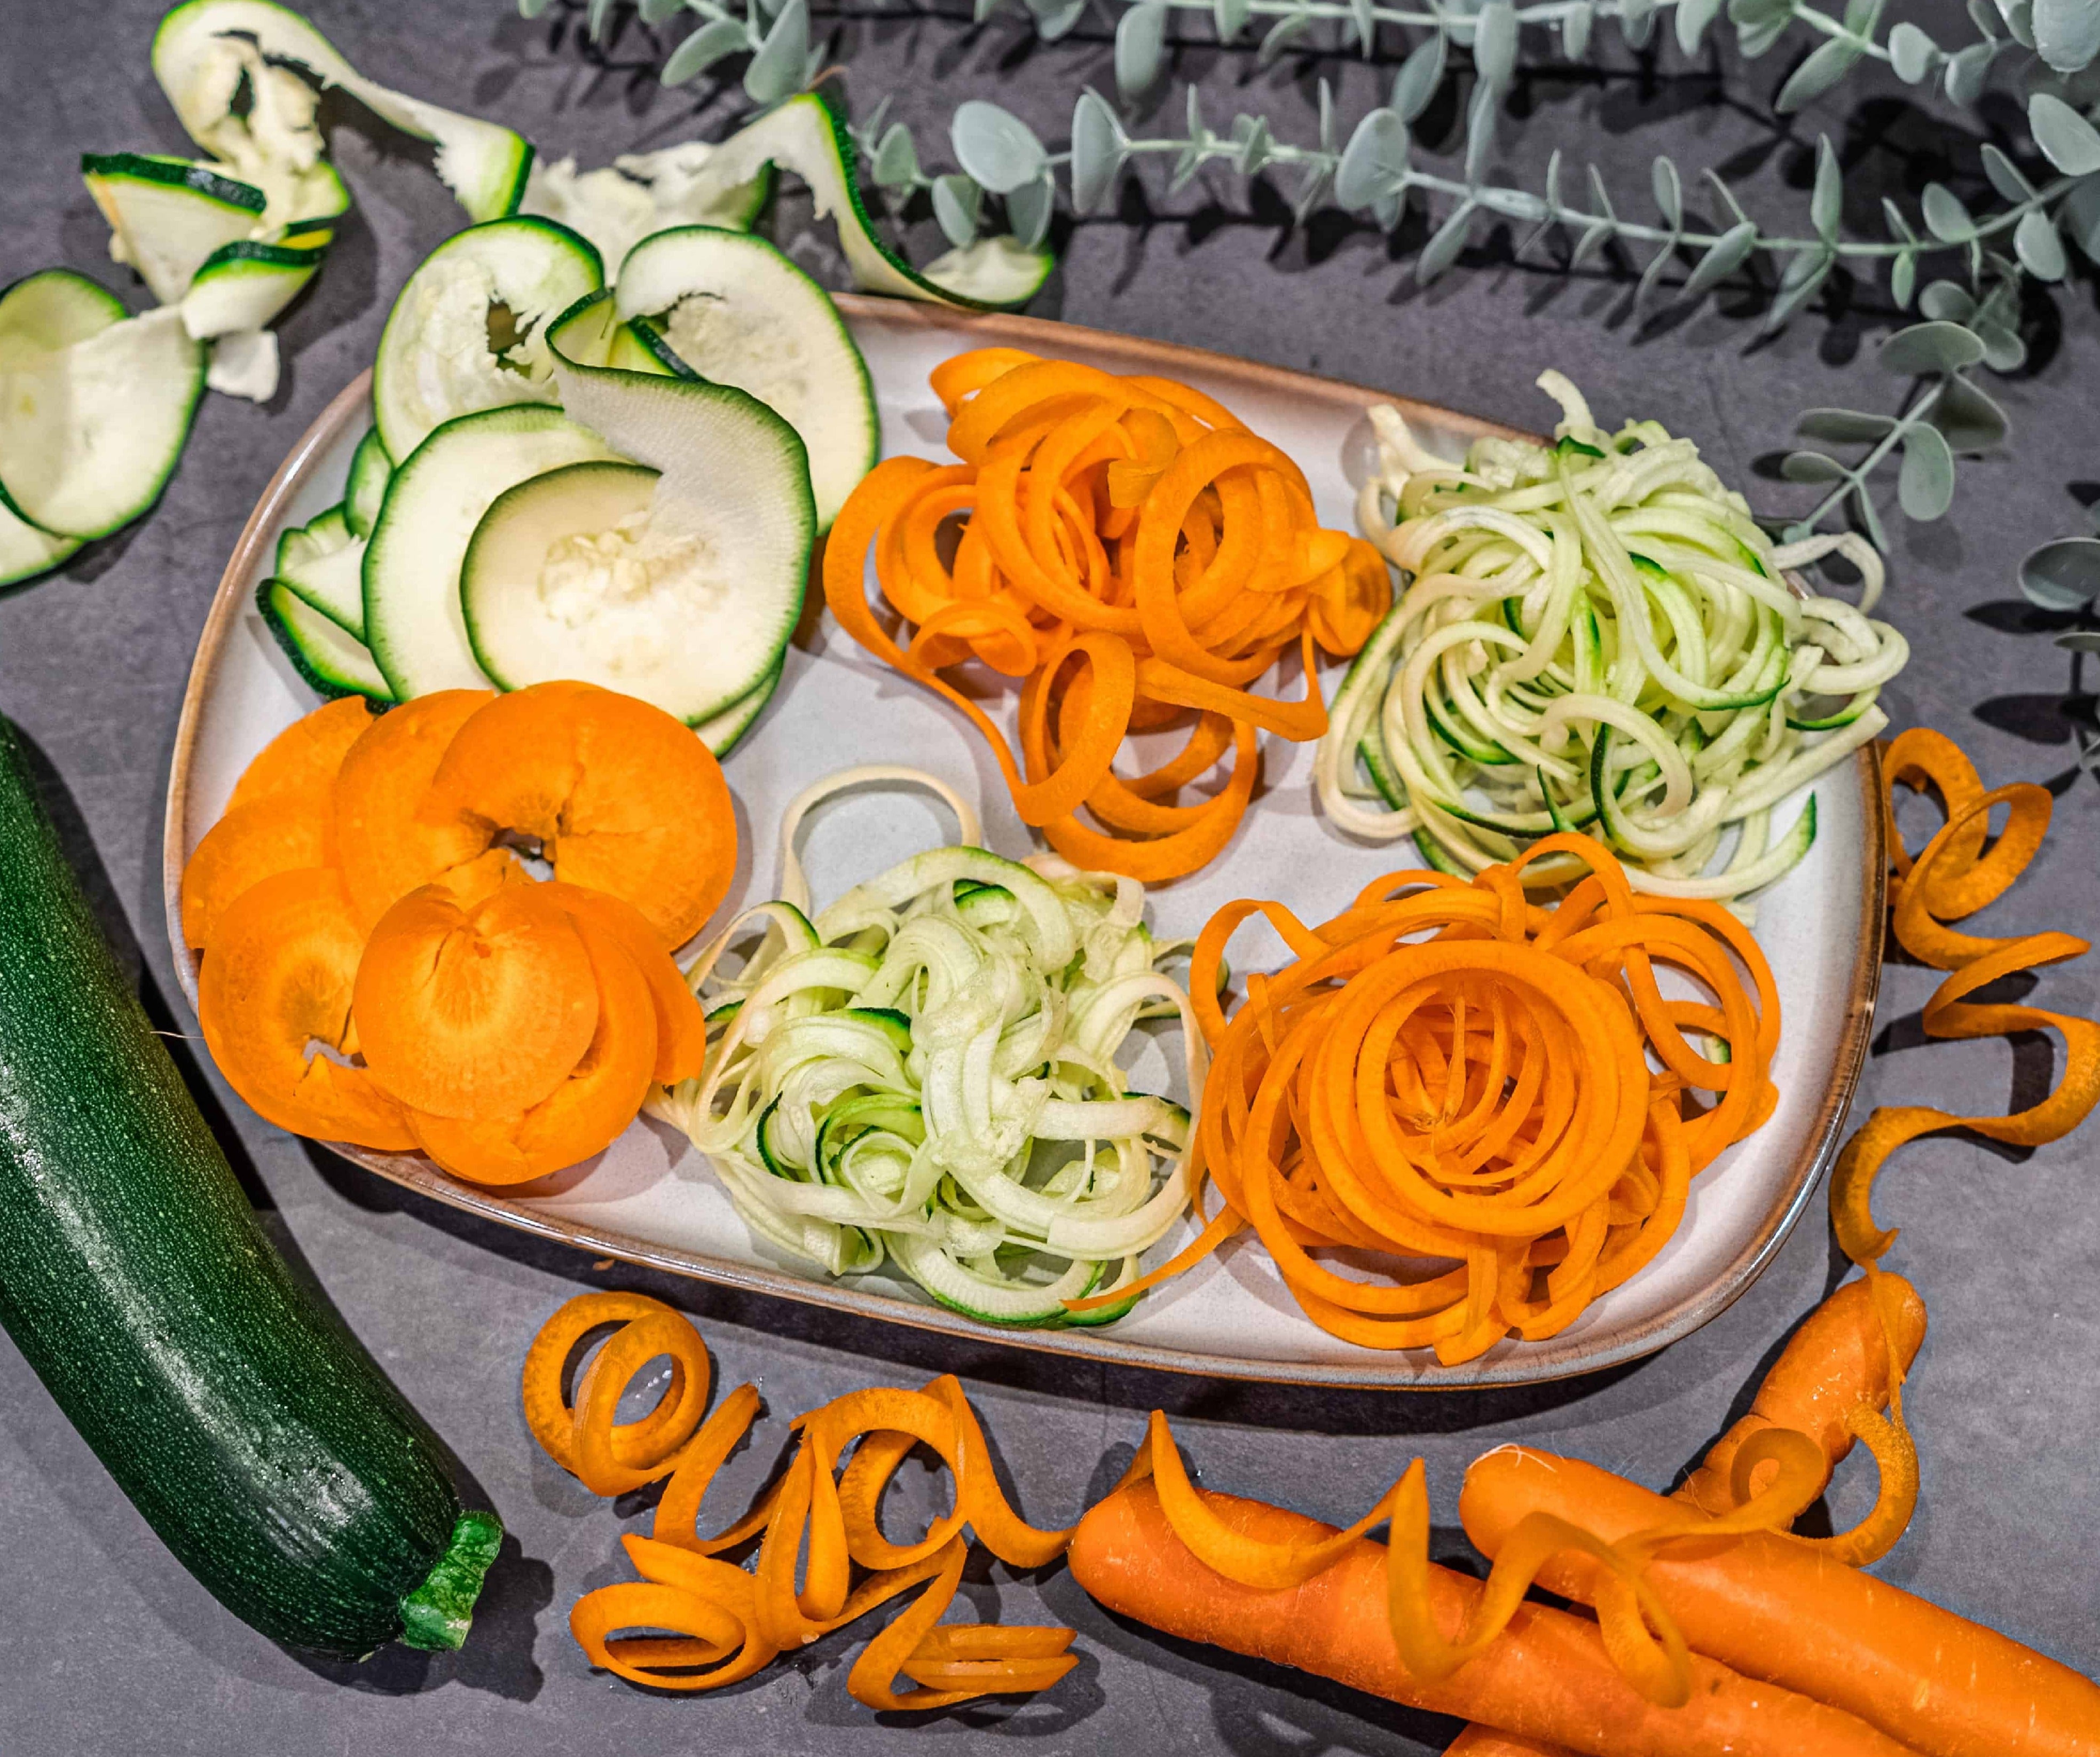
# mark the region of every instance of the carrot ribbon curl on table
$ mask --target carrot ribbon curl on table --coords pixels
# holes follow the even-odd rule
[[[800,1443],[786,1470],[748,1513],[711,1539],[699,1536],[696,1520],[711,1480],[757,1417],[761,1400],[753,1385],[738,1386],[703,1423],[712,1374],[704,1343],[682,1313],[645,1296],[610,1293],[572,1298],[543,1326],[525,1359],[522,1389],[527,1423],[544,1451],[594,1492],[610,1497],[667,1478],[650,1535],[622,1539],[642,1579],[597,1588],[572,1608],[570,1628],[593,1663],[637,1683],[685,1693],[714,1689],[754,1675],[776,1658],[845,1626],[917,1586],[925,1590],[863,1649],[848,1676],[849,1693],[875,1710],[924,1710],[1049,1687],[1073,1667],[1070,1628],[939,1624],[959,1587],[967,1551],[964,1527],[1010,1566],[1038,1568],[1063,1553],[1071,1535],[1027,1526],[1004,1498],[982,1433],[955,1377],[944,1374],[919,1391],[880,1388],[849,1393],[796,1419]],[[955,1505],[912,1544],[894,1544],[880,1530],[877,1510],[889,1480],[917,1444],[936,1455],[955,1477]],[[620,1394],[642,1367],[660,1356],[672,1362],[671,1381],[648,1416],[619,1423]],[[568,1403],[562,1393],[564,1367],[578,1344],[606,1324],[620,1325],[589,1359]],[[753,1570],[721,1558],[756,1539],[759,1546]],[[672,1636],[617,1636],[616,1631],[644,1627],[676,1631]],[[918,1687],[898,1691],[900,1671]]]
[[[823,583],[832,614],[862,646],[959,707],[990,742],[1022,818],[1075,865],[1155,883],[1197,870],[1223,849],[1245,812],[1257,777],[1259,730],[1302,742],[1326,731],[1314,648],[1341,656],[1357,651],[1390,605],[1391,579],[1379,552],[1361,539],[1319,526],[1304,477],[1290,459],[1192,387],[992,347],[950,359],[930,381],[952,419],[947,441],[960,465],[894,457],[866,477],[840,513],[826,547]],[[982,707],[938,673],[971,658],[1024,684],[1020,704],[1021,759]],[[1127,780],[1110,768],[1127,736],[1189,721],[1187,743],[1167,764]],[[1255,694],[1250,685],[1293,649],[1301,658],[1304,694],[1295,702]],[[900,647],[866,597],[865,566],[871,544],[881,596],[912,632]],[[1198,804],[1162,804],[1230,756],[1226,785]],[[966,517],[950,557],[943,526]]]
[[[1780,1010],[1769,967],[1746,929],[1717,904],[1636,895],[1612,855],[1588,836],[1562,832],[1468,881],[1430,871],[1392,874],[1366,887],[1348,912],[1311,930],[1277,903],[1239,901],[1220,909],[1198,938],[1189,986],[1214,1057],[1198,1126],[1202,1163],[1225,1204],[1195,1244],[1146,1280],[1179,1272],[1243,1226],[1255,1228],[1307,1316],[1348,1341],[1384,1349],[1432,1346],[1447,1366],[1476,1358],[1507,1334],[1543,1341],[1653,1259],[1681,1222],[1691,1178],[1771,1115]],[[1246,1002],[1229,1021],[1217,1002],[1226,943],[1257,912],[1268,918],[1296,957],[1284,970],[1248,978]],[[1456,1265],[1433,1279],[1375,1284],[1335,1272],[1312,1254],[1330,1247]],[[1551,910],[1526,899],[1524,868],[1558,856],[1589,873]],[[1700,986],[1707,998],[1665,997],[1656,978],[1661,966]],[[1687,1116],[1686,1095],[1713,1094],[1711,1107]],[[1721,1053],[1701,1054],[1685,1033],[1704,1035]]]

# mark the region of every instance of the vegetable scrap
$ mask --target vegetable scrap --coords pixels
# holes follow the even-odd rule
[[[1140,1255],[1180,1219],[1189,1203],[1189,1113],[1168,1099],[1132,1091],[1117,1058],[1140,1020],[1179,1018],[1190,1092],[1202,1091],[1204,1046],[1185,991],[1157,967],[1176,947],[1154,940],[1143,923],[1145,887],[1132,878],[1079,872],[1053,853],[1011,862],[982,848],[976,813],[937,778],[907,768],[859,768],[831,776],[792,801],[782,823],[783,896],[747,911],[720,935],[687,974],[705,1006],[713,1044],[704,1073],[651,1100],[651,1112],[686,1132],[756,1235],[831,1275],[859,1274],[893,1261],[941,1304],[998,1325],[1105,1324],[1134,1305]],[[916,856],[853,888],[815,915],[794,847],[797,826],[818,803],[850,787],[876,782],[923,786],[944,798],[958,818],[960,843]],[[758,930],[764,937],[734,978],[716,974],[724,951]],[[1090,1294],[1097,1303],[1075,1315],[1065,1302]]]
[[[1503,1446],[1475,1461],[1460,1502],[1467,1535],[1494,1563],[1485,1583],[1428,1563],[1429,1507],[1419,1460],[1361,1521],[1342,1531],[1283,1510],[1194,1488],[1158,1411],[1125,1478],[1080,1521],[1070,1555],[1075,1578],[1110,1608],[1176,1634],[1317,1672],[1378,1694],[1476,1722],[1450,1749],[1481,1756],[1714,1757],[1723,1752],[1930,1753],[1932,1757],[2088,1751],[2100,1733],[2100,1687],[2015,1642],[1855,1569],[1887,1547],[1798,1537],[1787,1530],[1861,1434],[1872,1438],[1895,1390],[1886,1338],[1906,1366],[1923,1336],[1925,1310],[1908,1282],[1886,1275],[1841,1288],[1802,1326],[1759,1389],[1752,1412],[1720,1440],[1685,1489],[1667,1499],[1582,1461]],[[1594,1624],[1524,1597],[1533,1583],[1596,1609]],[[1365,1535],[1389,1518],[1388,1547]]]
[[[1304,476],[1286,455],[1192,387],[1155,376],[1123,376],[1004,347],[959,354],[935,370],[931,382],[951,417],[947,441],[960,464],[893,457],[867,476],[840,513],[824,561],[824,592],[834,617],[862,646],[960,707],[989,741],[1022,819],[1075,865],[1157,883],[1196,871],[1225,848],[1253,795],[1260,730],[1299,742],[1319,737],[1328,723],[1316,680],[1316,648],[1344,655],[1360,648],[1391,602],[1390,576],[1377,552],[1361,539],[1319,527]],[[941,672],[972,659],[1021,683],[1019,760],[988,714]],[[1189,733],[1176,757],[1132,780],[1110,766],[1129,735],[1179,726]],[[1301,662],[1305,694],[1295,702],[1257,695],[1250,686],[1294,649]],[[911,632],[900,647],[866,597],[865,566],[871,547],[883,599]],[[1196,804],[1161,803],[1215,773],[1230,755],[1222,788]],[[942,547],[951,520],[962,521],[951,560]]]
[[[1004,1498],[982,1430],[954,1376],[943,1374],[918,1391],[885,1388],[854,1391],[796,1418],[796,1447],[786,1469],[751,1510],[712,1539],[699,1535],[698,1520],[708,1486],[761,1412],[759,1392],[748,1383],[729,1394],[703,1422],[712,1372],[704,1342],[682,1313],[646,1296],[603,1292],[571,1298],[543,1327],[526,1356],[522,1389],[527,1421],[544,1451],[595,1493],[610,1497],[662,1481],[651,1534],[621,1540],[642,1579],[599,1587],[576,1601],[570,1629],[594,1666],[655,1689],[696,1693],[729,1685],[922,1584],[925,1589],[861,1650],[848,1676],[854,1699],[878,1711],[921,1711],[1048,1688],[1073,1668],[1070,1628],[940,1623],[957,1592],[968,1549],[965,1528],[991,1553],[1015,1568],[1039,1568],[1064,1552],[1072,1533],[1030,1526]],[[916,1445],[936,1455],[955,1478],[955,1505],[912,1543],[896,1544],[881,1530],[878,1512],[886,1485]],[[659,1356],[672,1362],[671,1381],[649,1415],[619,1423],[620,1394],[638,1371]],[[585,1365],[571,1401],[563,1395],[563,1371],[579,1343],[606,1324],[616,1327]],[[722,1558],[756,1544],[756,1563],[749,1568]],[[638,1628],[675,1631],[669,1635],[620,1635]],[[898,1690],[900,1672],[916,1687]]]
[[[1871,618],[1883,575],[1878,557],[1860,539],[1820,537],[1778,549],[1693,446],[1648,421],[1605,434],[1570,381],[1549,371],[1538,382],[1564,407],[1554,445],[1493,437],[1476,440],[1461,466],[1426,452],[1390,405],[1372,410],[1382,465],[1360,494],[1359,522],[1392,563],[1414,576],[1338,691],[1316,773],[1325,812],[1349,833],[1379,841],[1411,834],[1425,861],[1462,874],[1511,857],[1535,836],[1591,826],[1622,856],[1636,890],[1681,897],[1738,900],[1781,877],[1805,856],[1816,834],[1813,797],[1783,830],[1772,820],[1781,802],[1876,736],[1887,724],[1877,695],[1908,662],[1908,644],[1889,623]],[[1787,571],[1838,548],[1862,569],[1860,605],[1807,593]]]
[[[1635,895],[1620,862],[1590,837],[1562,832],[1467,881],[1436,872],[1399,872],[1374,882],[1335,919],[1309,930],[1280,903],[1242,901],[1220,909],[1198,936],[1189,976],[1194,1009],[1215,1057],[1198,1119],[1198,1151],[1224,1204],[1195,1244],[1136,1286],[1181,1272],[1244,1227],[1253,1226],[1306,1315],[1330,1333],[1366,1347],[1432,1347],[1446,1366],[1476,1358],[1506,1336],[1547,1339],[1653,1259],[1681,1223],[1691,1178],[1767,1120],[1778,1099],[1768,1073],[1781,1029],[1779,999],[1764,956],[1743,925],[1717,903]],[[1277,973],[1250,975],[1245,1002],[1228,1021],[1220,1004],[1227,942],[1257,913],[1277,931],[1295,957]],[[1371,1282],[1338,1273],[1313,1254],[1327,1247],[1455,1265],[1429,1279]],[[1525,896],[1539,868],[1578,881],[1551,910]],[[1665,997],[1658,967],[1697,985],[1706,998]],[[1688,1098],[1714,1098],[1688,1115]]]
[[[653,1083],[686,1079],[704,1064],[706,1024],[669,954],[719,904],[735,864],[735,809],[712,755],[686,729],[655,707],[587,685],[562,683],[513,693],[441,691],[374,717],[360,697],[338,699],[295,723],[258,755],[184,871],[184,936],[202,953],[197,1006],[207,1045],[227,1080],[259,1115],[295,1133],[390,1152],[422,1151],[453,1174],[490,1185],[526,1182],[590,1157],[624,1130]],[[536,842],[554,878],[536,883],[506,839]]]

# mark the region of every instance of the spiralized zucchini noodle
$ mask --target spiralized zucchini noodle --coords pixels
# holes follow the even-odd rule
[[[1154,940],[1143,923],[1144,887],[1127,877],[1082,872],[1051,853],[1012,862],[982,848],[975,812],[937,778],[910,769],[867,767],[828,777],[792,802],[783,818],[782,896],[745,912],[700,956],[687,978],[708,1010],[711,1042],[704,1075],[658,1095],[650,1107],[694,1141],[754,1233],[830,1275],[865,1274],[891,1261],[940,1302],[987,1322],[1015,1325],[1109,1323],[1127,1313],[1139,1295],[1070,1314],[1065,1301],[1110,1293],[1137,1279],[1140,1254],[1171,1229],[1189,1206],[1190,1115],[1180,1103],[1130,1090],[1117,1057],[1140,1020],[1179,1017],[1191,1104],[1200,1103],[1207,1054],[1185,992],[1158,966],[1184,945]],[[793,843],[802,818],[824,798],[870,782],[924,786],[944,799],[959,819],[960,843],[922,853],[851,889],[814,915]],[[762,930],[760,944],[734,976],[717,975],[724,952]]]
[[[1816,834],[1813,797],[1777,830],[1775,808],[1886,727],[1877,693],[1907,663],[1908,646],[1897,630],[1872,616],[1883,572],[1872,547],[1850,534],[1776,548],[1688,441],[1646,421],[1606,435],[1571,382],[1551,371],[1538,384],[1563,406],[1554,445],[1490,437],[1474,441],[1462,467],[1430,455],[1390,405],[1372,409],[1381,461],[1359,495],[1359,523],[1390,561],[1414,577],[1345,676],[1317,757],[1316,782],[1325,811],[1344,830],[1381,842],[1410,834],[1431,865],[1467,876],[1560,830],[1588,829],[1610,842],[1641,891],[1735,903],[1797,865]],[[1790,571],[1838,551],[1862,573],[1860,605],[1811,593]],[[1536,883],[1562,881],[1561,861],[1533,867]]]

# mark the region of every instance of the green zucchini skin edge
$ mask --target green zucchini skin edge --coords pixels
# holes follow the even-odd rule
[[[0,1321],[68,1417],[170,1551],[230,1610],[272,1640],[325,1654],[361,1657],[404,1632],[456,1645],[501,1529],[491,1514],[463,1515],[443,1446],[334,1316],[304,1292],[262,1232],[227,1161],[90,915],[34,790],[15,729],[0,718]]]

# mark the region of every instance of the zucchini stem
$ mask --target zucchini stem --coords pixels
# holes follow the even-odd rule
[[[492,1511],[470,1511],[458,1518],[445,1550],[423,1582],[401,1601],[403,1629],[399,1639],[406,1646],[426,1650],[456,1651],[462,1646],[471,1626],[473,1612],[488,1570],[497,1555],[503,1534],[501,1520]]]

